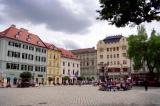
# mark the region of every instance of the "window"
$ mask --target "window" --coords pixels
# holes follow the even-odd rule
[[[116,65],[116,61],[114,61],[114,65]]]
[[[29,54],[28,57],[29,60],[33,60],[33,55],[31,54]]]
[[[36,71],[40,72],[40,66],[36,66],[35,68],[35,72]]]
[[[7,55],[10,57],[12,56],[12,52],[10,51],[9,50]]]
[[[74,68],[74,64],[73,62],[73,66]]]
[[[41,48],[36,48],[36,52],[41,52]]]
[[[109,48],[107,48],[107,51],[109,51]]]
[[[73,69],[73,74],[74,76],[75,72]]]
[[[65,74],[65,69],[63,69],[63,74]]]
[[[22,54],[22,59],[27,59],[28,55],[29,54],[23,53]]]
[[[110,55],[110,58],[112,58],[112,55]]]
[[[7,63],[6,65],[6,69],[11,69],[11,63]]]
[[[103,55],[100,55],[100,59],[103,59]]]
[[[101,53],[102,52],[105,50],[102,48],[99,49]]]
[[[77,64],[77,67],[79,67],[79,64]]]
[[[19,64],[11,63],[6,63],[6,69],[20,70],[19,69]]]
[[[68,66],[70,66],[70,63],[68,61]]]
[[[112,48],[110,48],[110,51],[112,51]]]
[[[33,71],[33,66],[28,65],[30,66],[28,66],[28,71]]]
[[[119,54],[117,54],[117,58],[119,58]]]
[[[107,60],[109,57],[109,55],[107,55]]]
[[[28,49],[28,45],[25,45],[24,43],[23,47],[24,49]]]
[[[116,58],[116,54],[114,54],[114,58]]]
[[[123,57],[126,57],[126,53],[122,53]]]
[[[117,51],[119,51],[119,47],[117,47]]]
[[[92,61],[92,65],[94,65],[94,61]]]
[[[65,62],[63,62],[63,66],[65,66]]]
[[[119,65],[119,61],[117,61],[118,66]]]
[[[20,58],[20,53],[18,52],[10,51],[9,50],[7,54],[9,57],[13,57]]]
[[[8,45],[16,47],[21,48],[21,43],[10,41],[9,40]]]
[[[123,64],[127,64],[127,61],[125,60],[123,60]]]
[[[70,70],[68,70],[68,75],[70,75]]]
[[[122,45],[122,50],[126,50],[127,47],[124,45],[123,47]]]
[[[113,51],[115,51],[115,47],[114,46]]]
[[[46,62],[46,58],[45,57],[41,57],[41,62]]]
[[[34,51],[34,47],[33,46],[29,46],[29,50],[30,50]]]

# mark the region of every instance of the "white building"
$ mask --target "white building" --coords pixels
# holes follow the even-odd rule
[[[104,39],[99,41],[97,45],[97,63],[100,70],[100,63],[105,64],[104,69],[105,67],[105,70],[109,76],[109,77],[114,78],[119,78],[121,76],[128,76],[130,73],[130,64],[131,64],[129,59],[127,57],[127,51],[128,45],[126,37],[125,37],[121,35],[116,35],[118,36],[109,36]]]
[[[28,30],[22,28],[18,29],[15,25],[11,25],[9,28],[2,32],[0,32],[0,72],[3,73],[3,78],[12,84],[16,84],[17,80],[21,77],[19,77],[20,73],[25,72],[23,71],[28,71],[32,73],[32,78],[38,83],[44,82],[45,79],[47,55],[47,50],[44,44],[40,38],[36,35],[28,32]]]
[[[80,60],[76,58],[76,57],[73,53],[69,51],[64,49],[60,49],[62,53],[61,66],[62,77],[62,81],[63,83],[63,78],[64,76],[68,76],[70,78],[70,82],[73,83],[78,79],[76,78],[80,76]]]

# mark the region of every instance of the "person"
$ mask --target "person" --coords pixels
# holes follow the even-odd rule
[[[145,91],[148,91],[148,81],[146,79],[144,82]]]

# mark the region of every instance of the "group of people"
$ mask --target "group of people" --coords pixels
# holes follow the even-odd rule
[[[111,90],[115,91],[118,90],[118,91],[122,89],[123,90],[127,90],[132,88],[132,83],[130,79],[107,79],[106,81],[100,82],[99,86],[99,90],[104,91],[113,91]]]

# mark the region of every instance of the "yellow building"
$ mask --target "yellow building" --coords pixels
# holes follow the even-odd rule
[[[60,70],[61,64],[61,51],[56,47],[52,44],[46,43],[44,44],[46,45],[48,49],[47,64],[47,65],[46,80],[47,84],[60,84],[62,83],[61,72],[61,68]]]

